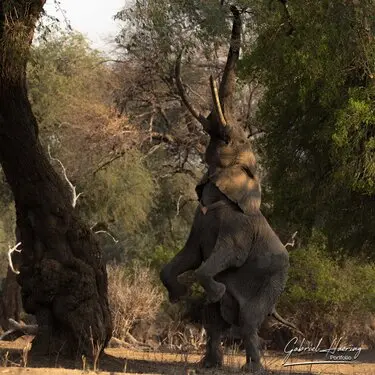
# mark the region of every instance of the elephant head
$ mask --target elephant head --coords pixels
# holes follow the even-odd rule
[[[181,63],[182,53],[178,57],[175,69],[176,83],[181,98],[190,113],[202,124],[203,128],[210,137],[209,143],[206,149],[205,158],[208,170],[196,187],[197,194],[200,200],[205,185],[210,181],[229,199],[240,207],[243,212],[249,213],[259,209],[261,200],[261,190],[256,165],[256,160],[250,142],[241,126],[234,120],[233,109],[233,98],[235,89],[236,77],[235,69],[239,56],[241,37],[241,19],[239,10],[234,6],[230,8],[234,16],[231,43],[226,64],[220,85],[219,90],[212,75],[210,79],[210,83],[213,105],[213,109],[207,117],[198,112],[194,106],[190,103],[181,80]]]

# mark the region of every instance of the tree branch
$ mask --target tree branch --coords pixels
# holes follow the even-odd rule
[[[176,84],[180,98],[186,107],[193,116],[195,118],[203,125],[204,129],[208,129],[208,122],[206,118],[197,111],[195,107],[191,104],[188,98],[183,84],[181,78],[181,62],[183,50],[182,50],[178,56],[175,67],[175,76]]]
[[[8,254],[8,260],[10,268],[11,269],[13,273],[17,274],[21,273],[19,271],[15,269],[13,264],[12,257],[12,253],[14,252],[18,252],[19,254],[22,250],[18,248],[21,244],[21,242],[19,242],[12,248],[9,247]]]
[[[284,246],[286,249],[288,246],[293,247],[295,246],[295,238],[298,233],[297,231],[295,232],[294,232],[290,239],[288,241]]]
[[[78,198],[79,198],[82,193],[77,194],[76,191],[76,187],[72,184],[67,175],[66,170],[66,169],[63,164],[59,159],[52,157],[50,150],[50,146],[48,144],[48,152],[50,159],[55,161],[61,166],[63,173],[64,178],[65,180],[68,184],[71,190],[72,194],[72,207],[75,208],[77,203]]]
[[[103,230],[99,230],[94,232],[96,234],[105,234],[110,237],[113,241],[114,243],[118,243],[120,241],[116,239],[112,234],[107,231]]]
[[[283,6],[284,12],[287,19],[288,24],[289,26],[289,30],[287,33],[288,36],[292,34],[295,30],[295,29],[292,22],[292,18],[289,11],[288,4],[287,0],[278,0]]]

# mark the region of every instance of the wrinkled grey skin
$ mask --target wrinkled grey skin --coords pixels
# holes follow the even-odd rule
[[[247,360],[246,369],[259,374],[262,370],[258,345],[258,329],[266,317],[273,312],[276,303],[284,288],[289,266],[289,259],[287,251],[260,211],[260,187],[256,172],[255,158],[248,143],[243,141],[243,137],[232,136],[228,143],[212,137],[206,152],[206,160],[209,166],[208,173],[197,187],[197,191],[201,204],[197,209],[189,237],[183,249],[162,269],[160,277],[168,291],[171,302],[176,302],[187,293],[187,288],[178,282],[177,277],[188,270],[195,270],[196,278],[206,291],[208,303],[205,314],[209,316],[205,324],[208,337],[207,350],[202,364],[208,367],[219,366],[223,363],[220,347],[221,332],[231,324],[239,325],[243,334]],[[202,210],[202,205],[207,208],[206,214]]]

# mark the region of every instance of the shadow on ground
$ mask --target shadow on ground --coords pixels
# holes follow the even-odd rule
[[[198,362],[195,362],[188,358],[184,361],[182,356],[182,361],[169,361],[164,359],[163,354],[159,354],[158,360],[150,359],[136,359],[120,358],[116,356],[108,354],[104,354],[99,360],[95,370],[103,371],[112,374],[120,373],[137,374],[150,374],[183,375],[206,374],[216,375],[239,374],[243,373],[238,366],[236,367],[225,366],[221,369],[204,369],[200,367]],[[85,370],[94,370],[95,368],[92,362],[89,362],[83,358],[81,360],[73,361],[56,357],[52,358],[44,357],[28,356],[22,349],[6,348],[0,349],[1,365],[5,367],[24,367],[26,362],[26,368],[59,368]],[[270,371],[265,374],[289,374],[292,372]],[[311,373],[293,371],[292,374],[297,375],[308,375]]]
[[[139,374],[189,375],[202,374],[218,375],[245,374],[241,371],[240,367],[244,360],[243,356],[235,355],[227,355],[225,361],[225,366],[221,369],[204,369],[199,366],[200,355],[190,353],[186,354],[182,353],[158,353],[136,352],[131,350],[121,349],[109,349],[99,360],[96,366],[84,358],[80,358],[76,361],[67,360],[56,356],[50,358],[46,357],[31,357],[21,345],[17,346],[0,346],[0,366],[5,367],[16,367],[21,368],[25,366],[29,368],[59,369],[98,370],[111,374],[109,375],[118,373]],[[282,369],[282,356],[278,353],[269,353],[264,358],[267,367],[272,369],[265,374],[282,375],[288,374],[293,375],[310,375],[314,373],[333,374],[342,373],[343,368],[340,367],[340,372],[332,371],[317,372],[313,371],[299,371],[298,367],[288,368]],[[365,370],[375,368],[375,351],[368,352],[364,351],[360,357],[361,363],[367,363]],[[352,370],[350,374],[364,374],[363,369],[358,369],[359,372]],[[48,370],[42,373],[48,375]],[[373,372],[366,372],[366,374],[373,374]]]

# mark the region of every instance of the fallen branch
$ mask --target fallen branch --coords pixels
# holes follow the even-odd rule
[[[38,325],[27,325],[23,323],[19,323],[14,320],[10,318],[9,317],[8,321],[11,328],[0,336],[0,341],[14,341],[20,337],[24,336],[25,335],[35,336],[37,333],[38,329]]]
[[[12,260],[12,256],[13,252],[18,252],[19,254],[22,250],[18,248],[21,244],[21,242],[19,242],[12,248],[9,247],[8,253],[8,257],[9,265],[13,273],[14,272],[15,274],[19,274],[20,272],[14,268],[13,262]]]
[[[63,172],[64,178],[68,184],[72,192],[72,207],[75,208],[79,197],[82,193],[77,194],[76,191],[76,187],[72,184],[67,175],[66,170],[66,169],[63,164],[59,159],[52,157],[50,150],[50,146],[48,144],[48,152],[50,159],[56,161],[61,167]]]

